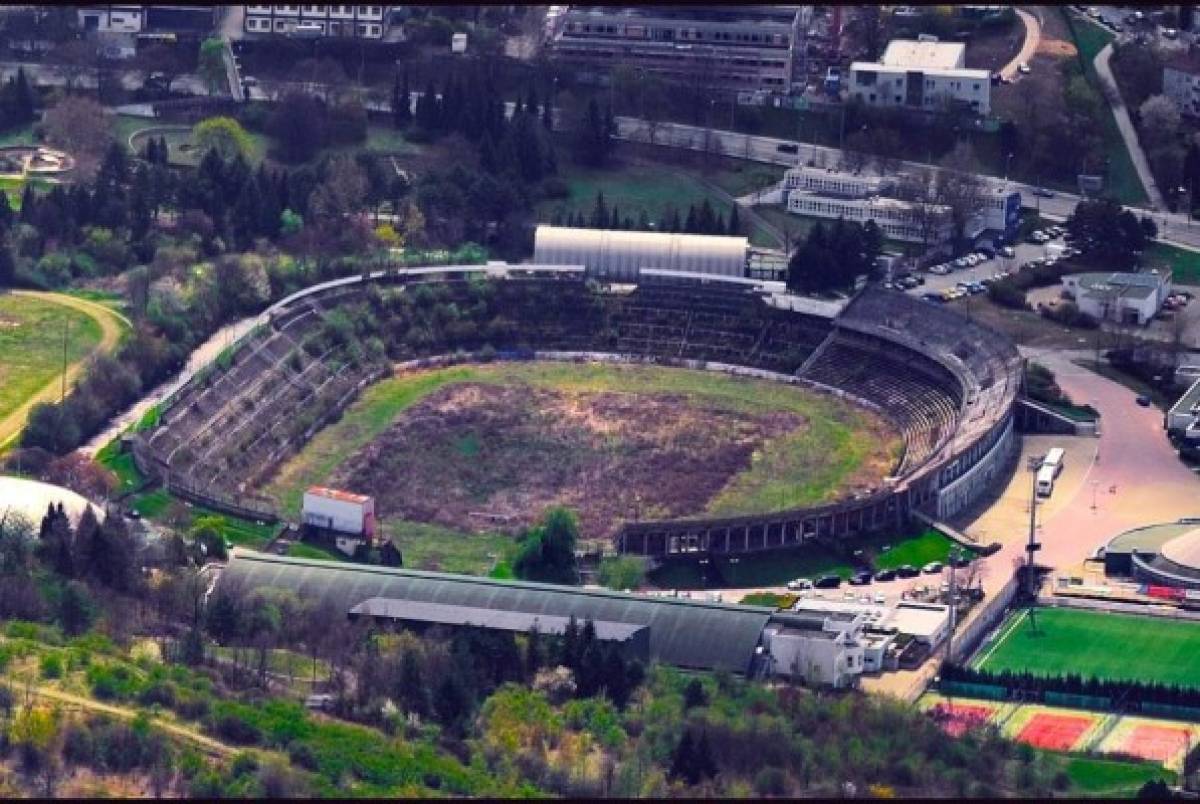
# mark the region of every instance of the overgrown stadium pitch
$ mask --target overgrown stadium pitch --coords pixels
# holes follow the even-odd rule
[[[985,643],[972,662],[973,667],[988,671],[1025,671],[1042,676],[1077,675],[1107,680],[1125,680],[1185,686],[1200,686],[1200,623],[1148,616],[1059,608],[1039,608],[1031,618],[1029,610],[1023,609],[1009,616],[992,642]]]

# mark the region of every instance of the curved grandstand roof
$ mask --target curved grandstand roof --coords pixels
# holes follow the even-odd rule
[[[1192,529],[1166,542],[1161,549],[1161,556],[1177,565],[1195,570],[1200,570],[1200,527],[1193,527]]]
[[[372,598],[386,598],[403,606],[404,601],[507,611],[649,626],[650,658],[679,667],[747,673],[763,630],[774,610],[768,608],[701,603],[675,599],[651,598],[615,592],[335,562],[289,558],[235,549],[229,565],[222,571],[218,584],[219,589],[245,593],[269,587],[292,590],[303,600],[318,598],[347,612]]]
[[[1197,523],[1175,522],[1141,527],[1126,531],[1113,538],[1105,547],[1105,553],[1120,554],[1130,553],[1135,550],[1144,554],[1158,554],[1167,543],[1197,528]]]
[[[536,230],[534,263],[584,265],[590,275],[614,279],[636,280],[642,267],[704,274],[742,277],[745,273],[748,245],[748,238],[740,237],[538,226]]]

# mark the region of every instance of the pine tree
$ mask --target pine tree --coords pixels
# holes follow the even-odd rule
[[[541,112],[541,119],[543,128],[548,132],[553,132],[553,120],[552,97],[543,104]]]
[[[34,120],[36,104],[33,92],[27,80],[23,67],[19,67],[14,81],[13,104],[15,115],[18,122],[27,123]]]
[[[622,219],[619,212],[618,206],[614,204],[611,210],[608,228],[613,230],[617,230],[621,229],[621,221]]]
[[[15,263],[10,245],[9,245],[7,232],[0,240],[0,287],[10,287],[14,285],[16,273],[15,268]]]
[[[697,229],[699,233],[706,234],[712,234],[717,231],[716,220],[713,209],[708,199],[705,198],[699,210],[697,218]]]
[[[689,207],[683,231],[687,233],[699,233],[699,226],[697,214],[694,204],[688,206]]]
[[[0,191],[0,233],[7,232],[11,227],[15,217],[15,214],[11,206],[7,191]]]
[[[637,229],[640,231],[650,231],[650,222],[646,211],[644,208],[640,211],[637,223]]]
[[[592,228],[602,229],[607,227],[609,220],[608,209],[601,191],[598,191],[590,223]]]
[[[31,183],[27,183],[22,192],[21,208],[19,218],[22,223],[31,223],[35,218],[37,210],[37,204]]]
[[[737,235],[741,234],[741,225],[738,204],[735,203],[732,207],[728,221],[728,235]]]

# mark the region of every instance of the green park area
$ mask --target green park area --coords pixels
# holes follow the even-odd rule
[[[1155,617],[1060,608],[1017,611],[1002,627],[994,643],[984,647],[972,664],[979,669],[995,672],[1012,671],[1051,677],[1070,673],[1089,678],[1189,686],[1200,686],[1200,624]]]
[[[68,366],[84,358],[100,343],[102,333],[99,323],[86,313],[43,299],[24,295],[0,294],[0,421],[12,413],[63,371],[65,342],[65,361]]]

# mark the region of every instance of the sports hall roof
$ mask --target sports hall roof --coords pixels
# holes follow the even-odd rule
[[[607,278],[636,280],[642,268],[651,268],[702,274],[744,277],[748,251],[748,240],[744,237],[542,226],[536,228],[534,263],[585,265],[588,275]]]
[[[561,617],[648,626],[650,659],[685,668],[744,673],[748,671],[763,630],[774,611],[770,608],[703,603],[669,598],[650,598],[625,593],[335,562],[284,557],[235,549],[228,565],[220,574],[218,589],[246,593],[265,588],[280,588],[295,592],[302,599],[329,602],[347,613],[372,598],[388,598],[394,611],[403,601]]]

